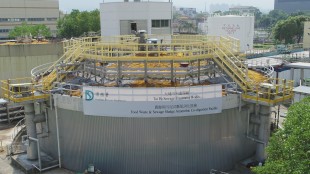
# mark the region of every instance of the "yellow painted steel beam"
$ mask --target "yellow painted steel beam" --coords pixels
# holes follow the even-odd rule
[[[54,84],[57,80],[62,81],[65,77],[64,73],[57,78],[56,66],[61,63],[72,63],[76,61],[93,60],[104,62],[131,61],[135,62],[140,61],[173,61],[175,62],[213,59],[215,63],[243,89],[243,99],[248,101],[265,103],[272,105],[291,99],[293,95],[291,83],[284,81],[279,85],[275,85],[276,91],[259,87],[260,82],[251,81],[248,77],[248,67],[237,57],[240,47],[240,41],[230,37],[206,36],[196,35],[157,36],[164,39],[160,44],[138,44],[139,37],[129,35],[114,37],[97,37],[93,38],[89,37],[69,40],[63,42],[64,55],[42,74],[51,73],[45,77],[41,77],[41,80],[35,84],[41,84],[43,90],[48,91],[52,89]],[[22,91],[17,92],[10,89],[10,83],[18,84],[18,80],[13,81],[3,81],[1,87],[4,96],[14,102],[22,102],[32,100],[36,100],[48,97],[48,95],[44,94],[37,96],[32,95],[35,89],[25,92],[31,96],[20,97]],[[73,63],[72,66],[65,67],[66,71],[73,71],[76,67]],[[270,82],[275,79],[266,79],[265,82]],[[154,34],[148,37],[158,38]]]

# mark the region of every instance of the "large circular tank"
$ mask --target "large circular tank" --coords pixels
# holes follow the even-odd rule
[[[232,95],[223,98],[223,106],[229,109],[223,109],[221,113],[215,114],[194,116],[166,117],[136,118],[105,116],[98,116],[86,115],[81,111],[82,99],[66,96],[56,95],[58,108],[48,112],[49,126],[50,132],[48,137],[42,139],[43,149],[57,158],[57,142],[55,117],[57,111],[59,119],[60,144],[61,156],[63,167],[76,171],[82,171],[86,169],[89,164],[93,164],[99,169],[105,173],[123,173],[142,174],[146,173],[151,174],[173,173],[177,174],[202,173],[207,173],[212,169],[227,171],[233,169],[236,163],[254,155],[256,144],[246,137],[247,121],[247,110],[239,111],[238,105],[238,95]],[[114,110],[122,109],[115,105]]]
[[[173,174],[208,173],[212,169],[227,171],[233,169],[236,163],[255,154],[256,143],[247,138],[249,113],[254,108],[246,106],[241,100],[240,90],[220,69],[212,59],[215,50],[220,49],[213,43],[221,41],[229,43],[230,51],[222,54],[231,54],[238,45],[238,41],[231,38],[196,36],[165,36],[159,37],[160,43],[136,43],[140,38],[121,36],[114,44],[101,42],[94,38],[75,41],[67,41],[64,45],[65,55],[58,61],[49,68],[39,67],[32,72],[35,81],[42,85],[42,90],[49,90],[53,96],[48,103],[48,135],[40,138],[41,149],[56,159],[60,159],[63,167],[79,172],[85,170],[90,163],[104,173],[119,174],[158,174],[169,173]]]

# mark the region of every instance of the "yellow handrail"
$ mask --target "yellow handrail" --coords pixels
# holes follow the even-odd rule
[[[30,100],[41,99],[48,96],[45,94],[35,95],[36,91],[49,92],[54,86],[54,82],[61,82],[65,76],[64,74],[57,76],[57,66],[61,63],[65,63],[69,64],[77,61],[81,62],[88,58],[99,62],[120,61],[171,61],[176,62],[189,61],[193,61],[205,59],[212,59],[243,89],[243,98],[247,100],[272,104],[284,101],[292,98],[292,82],[275,79],[267,79],[264,83],[270,84],[270,89],[261,85],[261,82],[255,82],[248,78],[248,67],[235,55],[239,55],[240,44],[240,40],[230,37],[209,36],[201,35],[163,35],[161,36],[151,35],[147,37],[158,37],[161,41],[155,44],[151,43],[141,44],[138,43],[139,38],[132,35],[126,35],[115,37],[87,37],[67,40],[63,42],[64,54],[60,59],[55,62],[42,73],[42,79],[33,84],[33,79],[23,79],[26,83],[18,79],[2,81],[1,89],[5,97],[15,102],[20,102]],[[73,64],[65,67],[66,72],[74,70],[77,66]],[[275,81],[279,83],[275,85]]]

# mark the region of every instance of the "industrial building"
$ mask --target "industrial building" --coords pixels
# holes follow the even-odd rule
[[[50,28],[53,35],[56,36],[57,24],[57,19],[59,19],[59,0],[39,0],[41,1],[35,0],[2,0],[0,4],[0,39],[7,39],[10,31],[16,26],[21,25],[24,21],[28,24],[43,24]]]
[[[197,13],[196,8],[188,8],[180,7],[182,8],[178,8],[177,11],[179,13],[183,16],[184,16],[188,17],[193,18],[195,17]]]
[[[310,0],[275,0],[274,7],[275,10],[281,10],[285,12],[290,14],[291,13],[302,11],[310,11]]]
[[[232,6],[234,7],[230,7],[229,10],[231,12],[239,12],[241,14],[254,14],[258,9],[256,7],[250,6]]]
[[[131,1],[125,0],[125,2],[105,2],[100,4],[101,35],[104,36],[127,35],[132,34],[140,30],[145,30],[149,34],[172,34],[171,24],[172,16],[172,2],[168,1],[164,2],[158,2],[150,1],[144,2],[139,0]]]

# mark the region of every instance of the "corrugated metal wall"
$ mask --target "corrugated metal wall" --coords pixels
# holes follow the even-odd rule
[[[220,114],[203,116],[170,118],[123,118],[84,116],[82,112],[77,112],[60,109],[58,110],[60,125],[60,135],[62,159],[62,163],[64,167],[75,171],[83,171],[87,168],[88,164],[93,164],[102,171],[109,174],[164,174],[169,173],[181,174],[208,173],[210,169],[228,170],[233,168],[235,163],[254,154],[256,145],[245,138],[247,118],[246,112],[240,112],[236,109],[225,110]],[[55,110],[49,112],[49,120],[50,132],[49,137],[41,140],[43,150],[51,154],[57,159],[57,144],[55,124]]]

